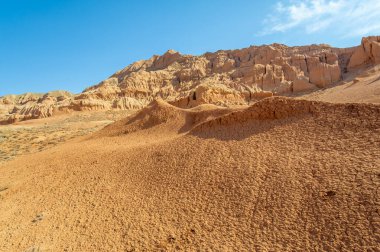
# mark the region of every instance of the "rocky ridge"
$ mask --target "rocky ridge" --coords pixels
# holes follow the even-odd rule
[[[88,110],[139,109],[147,105],[154,99],[161,98],[178,107],[186,108],[208,103],[223,106],[248,105],[261,99],[275,95],[291,95],[298,92],[317,90],[342,81],[347,73],[354,73],[359,69],[380,63],[380,36],[364,37],[360,46],[349,48],[334,48],[323,44],[317,45],[290,47],[280,44],[256,46],[235,50],[222,50],[212,53],[206,53],[200,56],[183,55],[173,50],[169,50],[162,56],[156,55],[147,60],[138,61],[117,72],[107,79],[94,86],[88,88],[78,95],[74,95],[64,91],[52,92],[45,94],[26,94],[18,96],[13,95],[0,97],[0,124],[12,123],[17,121],[51,116],[55,113]]]

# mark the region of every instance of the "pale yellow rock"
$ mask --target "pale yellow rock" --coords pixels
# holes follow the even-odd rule
[[[144,104],[143,104],[138,100],[134,98],[128,97],[123,97],[120,99],[115,100],[113,104],[113,108],[122,109],[140,109],[144,107]]]

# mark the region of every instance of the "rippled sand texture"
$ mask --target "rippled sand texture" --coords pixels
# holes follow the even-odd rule
[[[268,98],[245,109],[224,109],[213,106],[203,106],[189,110],[179,109],[159,100],[136,114],[110,125],[95,133],[35,154],[23,156],[0,165],[0,251],[22,251],[36,249],[43,251],[298,251],[377,251],[380,241],[379,191],[380,181],[380,105],[366,104],[338,104],[283,98]]]

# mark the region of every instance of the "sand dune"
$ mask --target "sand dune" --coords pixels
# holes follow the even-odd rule
[[[189,109],[182,109],[169,104],[160,99],[154,101],[147,107],[132,116],[119,121],[106,127],[100,131],[94,134],[93,138],[96,138],[104,136],[118,136],[138,131],[141,133],[151,133],[150,131],[146,132],[142,131],[155,127],[153,133],[171,137],[174,135],[176,136],[182,133],[186,133],[195,126],[206,121],[232,112],[237,109],[226,108],[213,105],[202,105]]]
[[[0,166],[0,251],[21,251],[36,249],[43,251],[301,251],[377,251],[380,238],[379,192],[380,182],[380,105],[368,104],[337,104],[277,97],[265,99],[247,108],[228,109],[205,105],[191,109],[180,109],[158,100],[138,113],[115,123],[93,134],[39,153],[21,157]]]

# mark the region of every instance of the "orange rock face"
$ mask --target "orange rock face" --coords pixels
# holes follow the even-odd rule
[[[366,64],[379,64],[380,62],[380,36],[370,36],[372,37],[367,37],[363,38],[360,46],[356,47],[356,48],[351,58],[349,63],[348,68],[351,69],[362,66]]]

